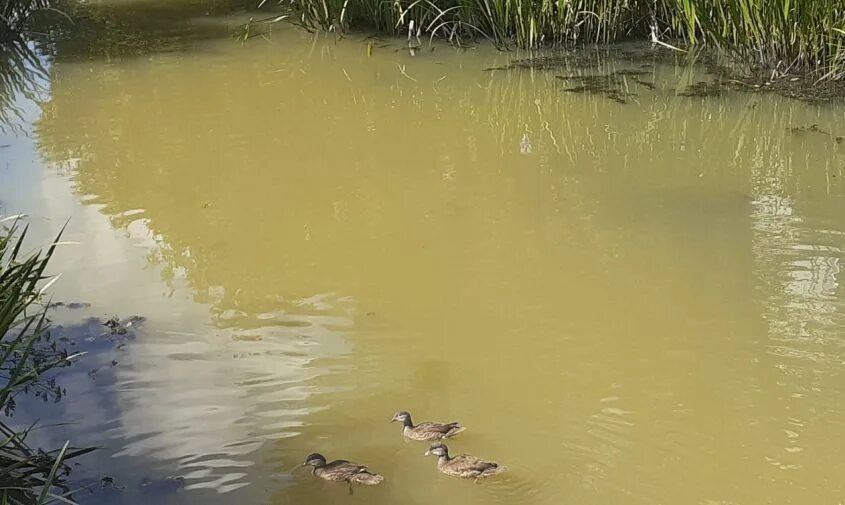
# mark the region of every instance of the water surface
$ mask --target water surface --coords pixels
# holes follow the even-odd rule
[[[106,23],[112,37],[70,36],[54,48],[43,103],[21,100],[29,136],[3,133],[0,196],[4,212],[26,212],[44,242],[71,216],[67,238],[81,243],[63,250],[52,268],[65,274],[56,286],[56,300],[89,302],[87,310],[57,309],[56,318],[75,345],[93,350],[67,377],[70,398],[52,407],[30,406],[20,414],[78,421],[46,439],[105,445],[99,456],[83,461],[77,474],[93,482],[113,475],[118,485],[79,498],[96,502],[313,503],[617,504],[839,504],[845,467],[838,442],[844,429],[845,293],[839,281],[845,234],[845,133],[843,105],[814,105],[765,94],[726,93],[711,97],[681,96],[688,86],[709,76],[641,48],[586,53],[550,69],[493,69],[525,55],[434,45],[410,55],[404,41],[316,36],[287,25],[240,45],[228,35],[250,15],[209,3],[112,2],[100,6],[88,21],[94,34]],[[479,486],[438,475],[422,444],[406,443],[388,420],[396,409],[408,409],[420,420],[459,420],[470,428],[451,446],[508,465],[508,474]],[[346,496],[346,488],[319,482],[291,468],[313,451],[366,463],[386,476],[385,485]],[[578,83],[557,77],[620,72],[612,84],[621,94],[567,92]],[[83,319],[113,315],[148,318],[127,336],[103,336],[98,324]]]

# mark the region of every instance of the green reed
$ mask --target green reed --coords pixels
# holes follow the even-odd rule
[[[708,38],[720,47],[739,56],[742,60],[778,74],[785,74],[795,70],[810,70],[822,72],[824,77],[842,78],[844,69],[842,60],[845,56],[845,2],[824,0],[685,0],[693,13],[686,24],[685,31],[694,33],[699,32],[703,38]]]
[[[353,28],[371,28],[383,33],[416,37],[437,37],[456,43],[479,36],[489,39],[501,47],[537,48],[552,45],[607,43],[628,39],[645,39],[687,47],[715,46],[733,55],[750,66],[779,74],[812,71],[825,78],[842,78],[845,65],[845,3],[837,0],[289,0],[290,4],[301,16],[301,23],[309,28],[342,32]]]
[[[45,253],[37,252],[27,255],[21,253],[27,228],[20,229],[18,218],[0,219],[0,411],[8,417],[14,412],[16,398],[22,394],[32,394],[45,400],[61,398],[64,393],[51,376],[51,371],[68,365],[75,355],[69,355],[51,339],[46,309],[39,301],[51,282],[45,283],[45,269],[56,247],[55,242]],[[89,452],[93,449],[69,449],[67,443],[59,450],[47,452],[28,446],[26,439],[32,427],[16,430],[0,420],[0,503],[34,505],[56,502],[72,503],[69,490],[64,482],[69,469],[64,463],[69,459]]]

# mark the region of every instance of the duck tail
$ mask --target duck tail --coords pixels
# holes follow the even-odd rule
[[[371,486],[377,485],[383,482],[384,478],[383,476],[379,474],[373,473],[367,470],[363,470],[351,477],[350,481],[357,484]]]
[[[453,423],[454,427],[449,430],[444,437],[445,438],[450,438],[455,436],[461,433],[466,430],[466,427],[462,426],[458,423]]]
[[[482,476],[490,476],[499,474],[507,470],[507,467],[495,464],[496,465],[489,468],[488,468],[482,472]]]

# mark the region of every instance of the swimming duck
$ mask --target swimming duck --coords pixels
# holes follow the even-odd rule
[[[447,475],[463,478],[470,478],[477,479],[487,477],[503,472],[506,468],[497,464],[498,463],[484,461],[476,457],[464,454],[452,457],[449,456],[448,447],[444,444],[438,443],[431,446],[425,454],[428,455],[432,454],[438,456],[437,466],[439,471]]]
[[[413,424],[410,413],[406,411],[398,411],[394,415],[390,422],[400,421],[404,424],[403,433],[405,437],[413,440],[426,441],[440,440],[453,437],[466,429],[457,422],[447,423],[423,422],[416,425]]]
[[[303,465],[313,467],[312,474],[319,478],[333,482],[345,482],[349,484],[349,490],[352,495],[352,485],[356,484],[372,486],[380,484],[384,479],[382,476],[369,470],[366,466],[345,460],[336,460],[327,462],[325,457],[318,453],[313,453],[308,456]]]

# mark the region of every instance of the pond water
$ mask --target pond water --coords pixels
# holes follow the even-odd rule
[[[38,102],[17,97],[21,123],[0,136],[0,205],[4,214],[26,212],[32,227],[31,245],[45,244],[70,217],[65,239],[80,243],[62,248],[51,268],[62,273],[53,300],[91,304],[81,308],[56,307],[54,319],[69,346],[90,351],[61,378],[69,397],[53,406],[21,401],[15,420],[72,421],[73,425],[33,433],[34,443],[103,446],[72,474],[93,489],[76,497],[84,503],[217,503],[702,504],[843,504],[845,467],[840,440],[845,428],[845,294],[840,279],[845,247],[845,142],[845,105],[814,105],[769,94],[728,91],[710,96],[684,96],[707,73],[637,46],[577,54],[533,68],[508,65],[526,56],[479,46],[461,49],[435,44],[410,54],[405,41],[315,35],[285,23],[242,44],[229,35],[251,15],[227,2],[98,2],[72,32],[50,48]],[[451,448],[506,464],[508,473],[478,485],[440,475],[422,443],[405,442],[390,416],[403,408],[420,420],[462,421],[469,429],[450,443]],[[387,477],[384,486],[348,491],[292,469],[311,451],[366,463]],[[96,318],[144,316],[127,334],[109,335]]]

